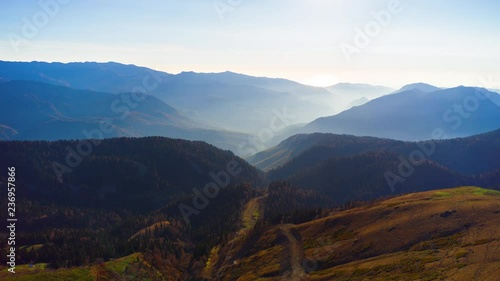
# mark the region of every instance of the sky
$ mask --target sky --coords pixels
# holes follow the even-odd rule
[[[121,0],[41,0],[37,1],[17,0],[1,0],[0,5],[0,60],[13,61],[46,61],[68,62],[81,61],[116,62],[144,66],[174,74],[182,71],[213,72],[233,71],[250,75],[285,78],[316,86],[327,86],[342,82],[366,83],[397,88],[411,82],[424,82],[443,87],[470,85],[500,88],[500,1],[491,0],[475,1],[453,0],[226,0],[155,0],[143,1]]]

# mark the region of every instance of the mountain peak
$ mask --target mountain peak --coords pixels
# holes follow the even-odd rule
[[[416,82],[418,83],[414,83],[408,84],[402,87],[402,88],[395,92],[396,93],[412,90],[419,90],[425,93],[428,93],[433,92],[439,90],[441,90],[442,89],[426,83],[420,82]]]

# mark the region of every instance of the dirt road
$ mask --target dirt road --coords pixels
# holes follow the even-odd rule
[[[302,265],[302,261],[304,257],[302,241],[298,241],[296,237],[293,235],[292,230],[295,225],[289,224],[279,225],[281,231],[287,238],[289,242],[290,260],[291,271],[286,273],[285,280],[289,280],[298,281],[305,280],[306,274],[303,269]]]
[[[215,280],[221,280],[228,266],[232,265],[235,254],[239,249],[235,246],[245,239],[248,232],[253,229],[259,218],[259,217],[263,216],[264,208],[264,202],[268,195],[266,193],[265,195],[251,199],[244,207],[241,220],[242,224],[242,228],[237,232],[235,237],[225,246],[226,252],[225,257],[221,264],[219,269],[215,275]]]

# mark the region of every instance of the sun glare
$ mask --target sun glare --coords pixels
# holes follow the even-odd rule
[[[334,85],[338,83],[339,82],[337,78],[333,75],[329,75],[321,74],[322,75],[318,75],[312,76],[301,82],[304,84],[319,87],[326,87]]]

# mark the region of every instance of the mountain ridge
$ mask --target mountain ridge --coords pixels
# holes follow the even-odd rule
[[[428,93],[444,89],[434,86],[433,85],[421,82],[415,82],[417,83],[413,83],[407,84],[402,87],[398,90],[392,93],[397,93],[406,91],[411,90],[419,90],[423,92]]]
[[[187,113],[192,119],[199,121],[205,121],[227,130],[245,130],[244,133],[256,133],[260,130],[269,126],[269,120],[275,116],[275,111],[280,111],[286,108],[294,114],[295,119],[292,124],[309,122],[320,116],[340,111],[332,97],[331,93],[320,87],[307,86],[294,81],[278,78],[255,77],[248,75],[231,72],[209,73],[182,72],[178,74],[171,74],[142,67],[111,62],[107,63],[78,63],[12,62],[0,61],[0,80],[19,79],[31,80],[70,87],[78,89],[86,89],[113,93],[132,92],[139,90],[155,96],[183,113]],[[240,124],[247,124],[243,128]]]
[[[355,107],[332,116],[317,118],[296,133],[310,133],[315,132],[348,134],[390,138],[404,140],[424,140],[432,137],[436,128],[446,129],[445,134],[449,137],[459,137],[491,131],[500,127],[500,95],[481,88],[463,87],[464,86],[426,93],[418,90],[410,90],[387,95],[370,101],[363,105]],[[464,103],[472,102],[473,107]]]
[[[361,137],[350,135],[342,135],[326,133],[301,134],[290,137],[274,147],[246,159],[257,167],[266,171],[282,168],[286,165],[297,166],[291,172],[305,168],[304,164],[292,163],[296,161],[300,162],[298,158],[304,158],[305,163],[315,164],[333,157],[353,155],[370,151],[385,150],[404,155],[408,155],[413,151],[430,150],[426,157],[430,159],[439,159],[438,163],[445,160],[445,166],[455,167],[457,171],[467,174],[482,173],[490,171],[500,166],[500,162],[491,154],[491,150],[495,151],[500,150],[500,146],[496,141],[500,136],[500,128],[493,131],[467,137],[439,140],[431,140],[415,142],[408,142],[386,138],[366,137]],[[475,157],[465,162],[457,157],[464,147],[468,148],[463,152],[465,156],[475,155]],[[451,160],[446,160],[446,154],[451,151],[455,151],[452,155]],[[474,163],[473,168],[467,168],[467,164]]]
[[[70,88],[39,82],[17,80],[0,83],[0,97],[2,110],[0,114],[1,134],[4,139],[33,140],[84,139],[92,137],[103,138],[122,136],[149,136],[154,135],[174,137],[195,140],[205,140],[220,147],[238,152],[238,145],[246,140],[248,136],[244,134],[223,131],[217,128],[190,119],[182,115],[174,108],[150,95],[136,96],[130,93],[123,93],[119,95],[88,90],[75,90]]]

